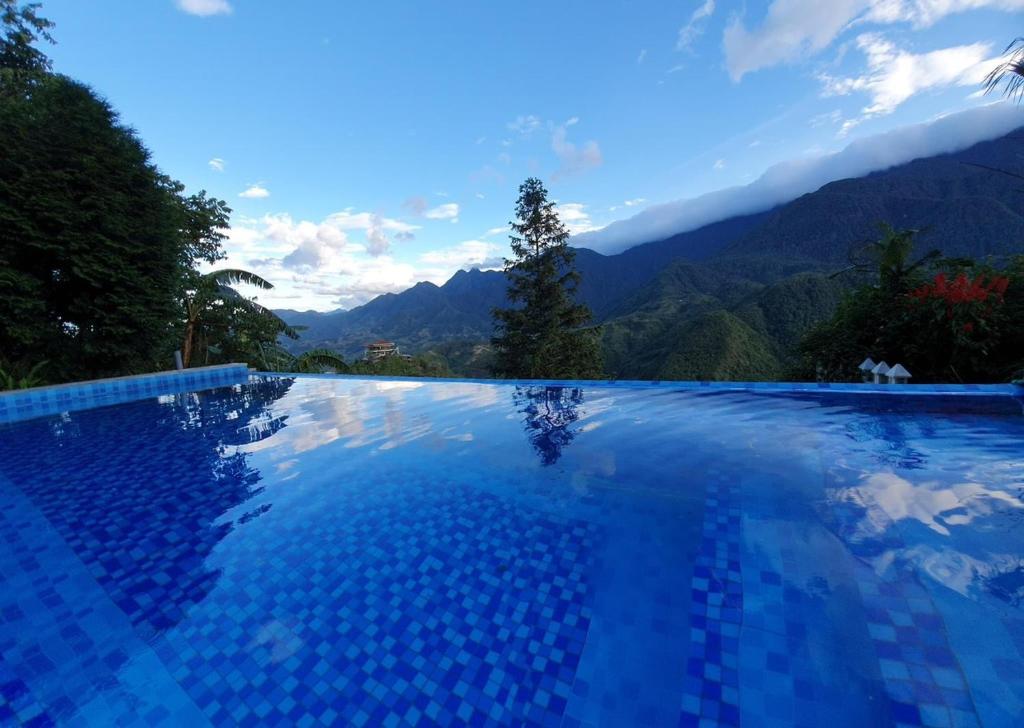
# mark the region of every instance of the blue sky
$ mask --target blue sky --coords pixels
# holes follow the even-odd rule
[[[519,183],[530,174],[543,178],[570,228],[578,234],[630,216],[647,207],[751,182],[777,163],[837,151],[855,140],[992,101],[978,96],[978,81],[1021,25],[1024,0],[775,0],[771,2],[567,2],[465,3],[212,0],[47,0],[42,12],[56,23],[55,69],[95,86],[140,134],[160,168],[195,191],[202,188],[227,200],[234,210],[229,263],[258,271],[278,286],[260,300],[276,307],[330,309],[357,305],[380,293],[401,290],[421,279],[441,283],[460,267],[494,264],[507,250],[506,230]]]

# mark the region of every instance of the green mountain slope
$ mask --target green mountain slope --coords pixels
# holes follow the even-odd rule
[[[781,372],[779,361],[772,355],[770,341],[730,312],[723,310],[715,310],[675,326],[669,333],[663,360],[655,376],[660,379],[743,380],[769,380],[777,378]]]
[[[1024,141],[1012,134],[954,154],[926,158],[868,176],[834,182],[773,210],[723,221],[609,256],[581,248],[576,259],[582,278],[580,296],[601,324],[606,373],[617,378],[769,378],[785,376],[797,341],[808,327],[832,313],[848,281],[827,276],[847,266],[854,251],[877,236],[879,222],[920,230],[917,254],[936,247],[948,255],[1003,257],[1024,250],[1024,195],[1017,174],[1024,174]],[[486,345],[493,329],[489,310],[504,303],[505,279],[500,272],[461,271],[441,287],[423,282],[402,293],[381,296],[355,309],[324,314],[286,312],[286,320],[310,327],[293,347],[299,351],[316,347],[336,348],[349,357],[358,356],[367,341],[379,338],[395,339],[407,352],[439,351],[455,374],[478,376],[486,371]]]

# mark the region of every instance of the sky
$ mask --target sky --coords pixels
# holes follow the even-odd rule
[[[226,266],[252,269],[276,285],[258,300],[275,308],[330,310],[351,307],[426,279],[440,285],[460,268],[500,266],[519,184],[530,175],[542,178],[577,243],[608,253],[757,206],[780,203],[833,178],[899,163],[910,148],[924,153],[1008,130],[1024,120],[979,91],[981,80],[1024,22],[1024,0],[736,0],[468,3],[229,0],[44,0],[43,15],[54,21],[57,45],[47,49],[56,70],[87,83],[108,99],[149,148],[156,164],[190,191],[207,190],[233,208]]]

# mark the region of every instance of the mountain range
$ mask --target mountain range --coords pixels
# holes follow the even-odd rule
[[[1024,139],[1018,131],[956,153],[924,158],[866,176],[836,181],[771,210],[727,219],[607,256],[585,248],[576,248],[576,263],[582,277],[578,295],[593,311],[595,323],[601,324],[606,373],[619,378],[773,379],[785,375],[798,339],[809,326],[830,315],[854,276],[832,274],[846,267],[854,250],[879,236],[879,223],[918,230],[917,252],[939,249],[947,256],[1000,257],[1024,251],[1024,181],[1014,175],[1024,175]],[[292,349],[334,348],[349,358],[358,357],[367,341],[382,338],[396,341],[407,353],[434,352],[445,358],[454,373],[473,376],[485,374],[487,343],[492,331],[491,308],[505,304],[505,277],[500,271],[460,270],[441,287],[424,281],[400,293],[382,295],[354,309],[327,313],[278,310],[289,324],[306,327]]]

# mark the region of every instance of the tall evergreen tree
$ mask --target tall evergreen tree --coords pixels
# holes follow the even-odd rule
[[[516,209],[516,220],[510,223],[514,233],[510,238],[514,257],[505,261],[505,273],[509,282],[507,295],[512,307],[492,311],[497,329],[492,341],[496,354],[494,372],[498,377],[519,378],[573,379],[601,377],[602,366],[596,328],[584,328],[592,316],[589,308],[574,299],[580,276],[573,266],[575,253],[567,244],[569,233],[558,217],[554,203],[548,200],[548,194],[539,178],[529,178],[520,186]]]

